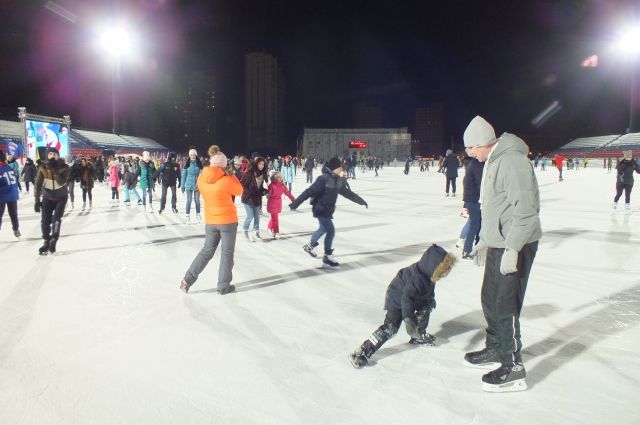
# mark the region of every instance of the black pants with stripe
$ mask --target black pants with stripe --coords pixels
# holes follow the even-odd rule
[[[503,364],[521,362],[520,351],[522,347],[519,318],[523,303],[530,271],[538,248],[538,241],[525,245],[518,254],[517,273],[503,275],[500,271],[500,265],[504,249],[500,248],[488,248],[481,295],[482,309],[487,323],[486,334],[486,346],[496,349],[502,359]]]

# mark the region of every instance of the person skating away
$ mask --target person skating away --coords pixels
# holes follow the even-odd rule
[[[70,168],[70,175],[67,184],[68,191],[69,195],[69,199],[71,202],[71,209],[75,208],[74,207],[75,193],[75,183],[80,181],[79,172],[79,163],[72,157],[66,161]]]
[[[293,210],[297,209],[306,199],[311,198],[313,216],[319,221],[319,227],[313,234],[309,243],[303,246],[304,251],[313,257],[317,257],[317,249],[319,239],[326,234],[324,241],[324,248],[323,265],[330,268],[339,268],[339,264],[333,256],[332,244],[335,234],[335,228],[332,220],[338,194],[358,204],[368,208],[368,203],[350,189],[341,166],[341,161],[336,157],[332,157],[322,169],[322,175],[293,202],[288,206]]]
[[[111,205],[119,205],[119,187],[120,183],[119,164],[118,160],[114,160],[109,163],[108,179],[111,189]]]
[[[27,157],[26,162],[21,173],[24,180],[27,194],[29,192],[29,188],[30,184],[34,185],[37,169],[32,159]]]
[[[563,181],[563,162],[567,159],[561,155],[557,154],[554,159],[556,168],[558,169],[559,173],[559,181]]]
[[[68,198],[67,183],[70,173],[70,168],[65,162],[60,160],[58,151],[54,148],[47,148],[47,160],[39,167],[34,188],[35,201],[34,208],[35,212],[41,212],[41,223],[42,237],[44,241],[43,245],[39,249],[39,255],[45,255],[48,253],[55,253],[57,248],[57,242],[60,235],[61,225],[61,221]]]
[[[232,197],[241,195],[243,191],[242,186],[236,177],[234,167],[227,167],[227,157],[214,145],[209,148],[210,166],[204,168],[198,178],[197,187],[204,200],[205,226],[205,237],[204,246],[193,261],[180,284],[180,288],[183,292],[187,293],[216,252],[218,246],[221,242],[221,256],[219,268],[217,288],[219,294],[224,295],[235,291],[235,286],[230,284],[232,280],[232,271],[234,263],[234,254],[238,221],[238,216]]]
[[[137,201],[137,205],[142,205],[142,201],[138,193],[136,188],[137,184],[137,175],[130,170],[129,166],[125,164],[124,168],[124,172],[122,182],[124,194],[124,206],[130,206],[130,195],[131,191],[134,194]]]
[[[616,193],[613,204],[613,209],[617,208],[618,201],[624,190],[625,196],[625,213],[630,213],[630,197],[634,182],[633,172],[640,173],[640,167],[636,161],[632,157],[632,150],[625,150],[623,153],[623,159],[617,165]]]
[[[431,312],[436,307],[435,294],[435,284],[449,273],[456,261],[455,257],[434,243],[427,249],[418,262],[399,270],[391,282],[386,292],[384,307],[386,311],[385,322],[368,337],[349,357],[352,364],[355,368],[360,368],[369,364],[369,360],[373,354],[381,348],[383,344],[395,335],[404,321],[407,333],[410,337],[409,343],[414,344],[435,345],[435,337],[426,332]]]
[[[154,163],[151,159],[149,151],[143,151],[142,161],[140,162],[139,175],[140,186],[142,193],[142,200],[145,211],[153,212],[153,207],[152,202],[155,183],[154,175],[156,170]],[[148,204],[148,210],[147,207],[147,202]]]
[[[450,188],[451,186],[453,198],[456,196],[456,181],[458,174],[459,161],[457,157],[450,148],[448,149],[442,166],[445,170],[446,182],[446,197],[449,197]]]
[[[406,160],[405,164],[404,171],[403,171],[405,175],[408,175],[410,170],[411,164],[412,161],[410,157]]]
[[[19,238],[21,234],[19,230],[18,209],[19,189],[18,182],[18,178],[13,167],[7,163],[7,159],[6,154],[2,151],[0,151],[0,230],[1,228],[5,209],[8,209],[8,212],[12,225],[13,232],[15,237]]]
[[[94,186],[94,181],[96,176],[94,167],[85,158],[81,158],[80,164],[78,168],[78,172],[82,193],[83,204],[82,209],[86,208],[87,196],[89,201],[89,208],[93,207],[92,206],[92,190]]]
[[[170,187],[171,190],[171,205],[173,213],[178,213],[177,207],[176,184],[178,189],[181,187],[181,179],[180,168],[176,161],[176,153],[171,153],[167,162],[161,165],[159,169],[155,172],[154,178],[162,183],[162,189],[159,213],[160,215],[163,211],[166,204],[167,192]]]
[[[293,203],[296,199],[287,188],[283,181],[283,177],[281,172],[273,172],[268,189],[267,211],[271,216],[270,220],[267,227],[271,232],[274,239],[280,238],[279,215],[282,209],[282,197],[284,193]]]
[[[197,180],[203,168],[203,165],[198,157],[196,149],[193,148],[189,150],[189,156],[182,170],[182,175],[181,179],[182,183],[182,194],[186,193],[187,196],[185,208],[185,221],[187,225],[191,223],[190,217],[191,203],[194,200],[196,213],[196,219],[199,224],[201,222],[200,207],[200,193],[197,186]]]
[[[246,239],[253,242],[261,238],[259,231],[260,215],[260,211],[262,203],[262,197],[268,192],[266,184],[268,179],[266,163],[262,157],[256,156],[251,166],[247,170],[240,181],[243,187],[243,191],[241,201],[245,209],[246,217],[243,226],[243,233]],[[255,237],[254,239],[248,230],[253,220],[253,230]]]
[[[477,265],[484,266],[484,275],[481,292],[481,304],[487,324],[485,346],[482,350],[466,353],[464,358],[466,366],[495,369],[482,377],[483,390],[493,392],[521,391],[526,389],[526,374],[521,355],[520,315],[531,269],[542,233],[539,216],[540,202],[538,186],[533,167],[528,158],[529,147],[517,136],[505,132],[498,140],[492,126],[478,115],[470,123],[464,133],[463,139],[469,155],[485,163],[481,185],[480,202],[482,206],[482,226],[479,243],[470,251]]]
[[[463,195],[464,207],[468,213],[468,224],[469,224],[463,245],[463,259],[472,259],[470,253],[473,247],[479,240],[479,235],[481,227],[481,207],[479,202],[482,176],[484,167],[484,163],[479,161],[475,158],[471,158],[467,164],[465,174],[463,181]]]

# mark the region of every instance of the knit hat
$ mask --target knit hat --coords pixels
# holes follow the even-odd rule
[[[47,148],[47,154],[50,153],[54,153],[58,155],[59,155],[59,151],[55,148],[54,147],[51,147]]]
[[[342,163],[340,159],[336,157],[333,157],[328,161],[327,166],[328,168],[333,171],[334,170],[341,167],[342,165]]]
[[[148,162],[150,159],[150,153],[147,151],[143,151],[142,156],[143,161]]]
[[[453,153],[452,149],[447,149],[446,152],[446,156],[447,156]]]
[[[471,120],[464,133],[463,138],[465,147],[482,146],[490,145],[496,143],[497,141],[493,127],[483,118],[479,116],[477,116]]]
[[[630,150],[624,150],[623,153],[623,158],[632,158],[632,151]]]
[[[197,156],[197,152],[196,149],[190,149],[188,153],[189,156],[193,155]]]
[[[218,152],[210,158],[210,165],[222,168],[226,168],[227,166],[227,158],[225,154],[221,152]]]
[[[4,151],[0,151],[0,162],[6,162],[6,155]]]

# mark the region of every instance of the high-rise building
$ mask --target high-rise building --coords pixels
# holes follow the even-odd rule
[[[286,92],[282,69],[278,64],[277,58],[265,53],[250,53],[245,56],[245,115],[246,123],[245,130],[246,142],[249,147],[264,148],[274,151],[281,151],[284,146],[284,136],[285,114],[284,103]]]
[[[175,89],[173,109],[177,122],[177,130],[173,132],[176,146],[182,146],[186,149],[189,145],[193,145],[204,148],[216,142],[214,133],[215,123],[215,78],[211,75],[195,72],[180,78],[177,82]]]
[[[358,103],[353,106],[353,128],[382,128],[382,107],[363,103]]]
[[[416,111],[415,120],[414,136],[417,143],[417,150],[416,154],[427,155],[442,154],[445,147],[444,132],[444,104],[432,104],[425,107],[418,108]]]

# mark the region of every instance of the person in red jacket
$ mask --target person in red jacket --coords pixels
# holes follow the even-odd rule
[[[268,191],[267,212],[271,213],[271,218],[268,224],[268,228],[273,235],[274,240],[280,237],[279,218],[279,214],[282,210],[282,195],[284,194],[293,202],[296,198],[292,195],[283,182],[283,177],[281,173],[276,171],[271,175],[271,183],[269,184]]]
[[[562,173],[563,167],[563,162],[567,159],[561,155],[557,154],[556,155],[554,160],[555,162],[555,164],[559,172],[559,181],[563,181]]]

